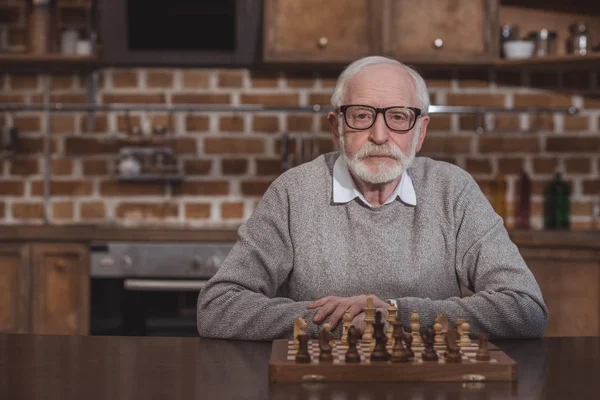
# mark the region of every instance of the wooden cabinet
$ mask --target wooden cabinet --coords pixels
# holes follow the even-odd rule
[[[264,0],[264,61],[273,61],[306,63],[323,61],[328,62],[347,62],[364,56],[380,53],[380,31],[382,12],[382,0],[337,0],[333,2],[318,0]]]
[[[0,246],[0,332],[9,332],[24,333],[30,330],[30,279],[29,247],[27,245],[15,244],[4,244]]]
[[[88,251],[86,246],[73,244],[37,244],[33,246],[32,259],[32,272],[34,293],[32,306],[33,316],[33,333],[46,334],[87,334],[89,330],[89,282]]]
[[[0,245],[0,332],[55,334],[87,334],[89,330],[89,266],[87,245],[77,244],[12,243]]]
[[[384,33],[384,52],[400,60],[463,61],[478,59],[492,59],[497,57],[499,32],[498,21],[498,0],[392,0],[386,3]]]

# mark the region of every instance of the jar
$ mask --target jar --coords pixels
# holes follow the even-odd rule
[[[570,27],[571,36],[567,39],[567,50],[569,54],[578,55],[582,56],[586,54],[591,51],[591,39],[587,27],[584,23],[579,23],[573,24]]]
[[[32,8],[29,17],[28,27],[29,29],[29,52],[35,54],[42,54],[49,53],[51,50],[52,24],[50,0],[32,0]]]
[[[556,43],[557,35],[556,31],[551,31],[547,29],[542,29],[538,31],[533,31],[528,34],[528,39],[534,41],[535,45],[534,55],[538,57],[552,56],[556,54]]]

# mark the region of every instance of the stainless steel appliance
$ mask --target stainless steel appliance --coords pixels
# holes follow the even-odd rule
[[[216,272],[233,246],[233,243],[223,242],[181,243],[104,242],[92,243],[90,252],[91,304],[90,331],[92,335],[179,336],[196,336],[196,302],[199,291]]]

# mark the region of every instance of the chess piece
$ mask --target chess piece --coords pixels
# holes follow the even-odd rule
[[[435,334],[434,345],[437,346],[443,346],[444,344],[444,339],[442,335],[443,326],[440,318],[441,315],[437,317],[433,326]]]
[[[393,325],[396,319],[398,309],[393,305],[389,305],[391,306],[387,309],[388,313],[387,319],[388,323],[388,327],[386,333],[387,338],[389,343],[391,343],[393,335],[394,326]]]
[[[413,345],[416,347],[420,346],[423,344],[421,339],[420,332],[420,318],[419,314],[415,311],[414,310],[411,316],[411,332],[413,339]]]
[[[488,335],[486,334],[481,334],[479,335],[478,346],[478,350],[476,354],[475,359],[478,361],[488,361],[490,360],[490,356],[488,348]]]
[[[392,363],[403,362],[408,362],[410,358],[410,354],[404,346],[404,339],[405,337],[402,325],[398,319],[393,322],[393,338],[395,339],[392,350],[391,359]]]
[[[461,362],[462,358],[459,345],[458,346],[459,335],[456,329],[453,328],[448,330],[446,337],[446,342],[447,350],[445,354],[445,358],[447,362]]]
[[[305,333],[305,328],[306,330],[307,325],[306,321],[302,318],[296,318],[294,322],[293,331],[293,339],[294,349],[298,349],[299,345],[298,336]]]
[[[344,314],[343,319],[343,330],[341,339],[341,343],[343,344],[347,344],[348,334],[349,329],[352,323],[352,320],[350,316],[350,312],[346,311]]]
[[[470,324],[464,320],[463,321],[460,326],[460,330],[461,334],[459,344],[461,346],[469,346],[472,344],[469,336]]]
[[[299,347],[298,351],[295,358],[295,363],[310,363],[311,359],[310,354],[308,348],[308,344],[309,338],[307,334],[303,333],[298,335]]]
[[[438,356],[434,348],[434,342],[435,332],[432,327],[428,327],[425,331],[423,336],[423,340],[425,348],[421,356],[423,361],[438,361]]]
[[[331,332],[331,325],[328,323],[326,323],[321,330],[319,336],[319,345],[320,351],[319,358],[319,362],[325,363],[328,362],[333,362],[332,348],[331,343],[332,336]]]
[[[362,337],[362,341],[365,343],[371,343],[373,340],[373,323],[375,319],[375,313],[376,309],[375,309],[373,301],[371,297],[367,297],[367,306],[364,310],[365,314],[365,321],[366,325]]]
[[[349,328],[348,337],[348,343],[349,347],[347,352],[345,356],[345,363],[360,363],[360,355],[357,348],[358,338],[359,334],[355,327],[353,325]]]
[[[375,320],[373,324],[374,332],[373,336],[376,341],[375,346],[371,354],[370,359],[372,361],[389,361],[390,355],[387,351],[386,347],[387,337],[384,331],[384,323],[380,320],[382,319],[381,312],[377,310]]]
[[[410,359],[414,358],[414,353],[412,349],[413,338],[412,334],[407,332],[403,332],[404,336],[404,340],[406,344],[407,348],[406,350]]]

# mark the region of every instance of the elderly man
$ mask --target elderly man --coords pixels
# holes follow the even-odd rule
[[[326,154],[282,174],[268,189],[252,216],[239,230],[239,239],[220,269],[201,292],[198,299],[198,329],[200,336],[260,340],[291,337],[294,319],[302,317],[308,322],[306,332],[315,338],[321,324],[328,322],[334,327],[334,335],[340,335],[342,315],[348,310],[355,326],[362,327],[367,296],[371,296],[377,308],[384,309],[391,303],[396,304],[403,324],[409,326],[412,310],[419,312],[423,327],[432,325],[437,315],[443,313],[452,321],[463,317],[470,325],[472,334],[487,332],[492,337],[540,337],[544,333],[548,315],[539,287],[507,233],[503,223],[470,175],[454,165],[422,157],[415,158],[426,136],[429,101],[426,85],[418,73],[397,61],[381,57],[367,57],[350,64],[340,76],[332,97],[333,112],[329,113],[328,120],[341,152]],[[461,297],[461,284],[473,292],[471,296]]]

